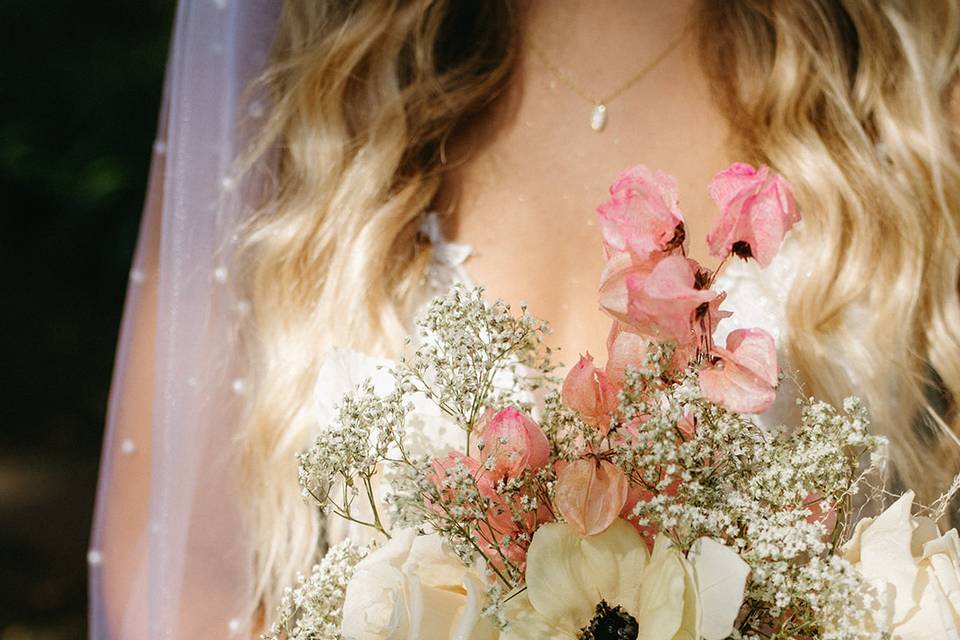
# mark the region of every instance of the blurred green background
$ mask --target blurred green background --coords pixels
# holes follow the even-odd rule
[[[0,378],[3,397],[0,419],[0,640],[83,638],[86,634],[86,551],[114,347],[144,192],[162,85],[164,65],[175,2],[154,0],[80,2],[68,0],[3,0],[0,7],[5,42],[0,64],[0,257],[3,356]]]

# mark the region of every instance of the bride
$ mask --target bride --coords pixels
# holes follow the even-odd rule
[[[854,391],[868,402],[875,428],[893,441],[894,487],[907,483],[928,498],[942,491],[958,470],[960,419],[953,399],[960,395],[960,166],[953,95],[960,49],[960,6],[955,2],[729,0],[381,1],[180,0],[152,178],[118,354],[91,552],[92,638],[252,638],[268,624],[282,589],[313,561],[322,524],[300,495],[294,456],[310,439],[325,392],[350,381],[321,379],[327,347],[342,346],[388,357],[397,356],[419,305],[455,281],[481,283],[490,299],[524,302],[555,329],[550,341],[568,366],[583,348],[602,355],[609,320],[596,309],[596,288],[603,262],[593,211],[620,170],[639,163],[677,176],[692,257],[713,268],[702,241],[716,214],[705,188],[713,175],[734,161],[767,164],[792,184],[803,219],[769,268],[730,262],[719,275],[738,318],[774,333],[800,391],[835,402]],[[789,400],[760,419],[777,423]]]

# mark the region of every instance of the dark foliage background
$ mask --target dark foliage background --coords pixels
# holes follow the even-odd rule
[[[135,241],[159,103],[174,0],[155,0],[79,2],[72,0],[6,0],[0,3],[0,25],[4,26],[4,55],[0,56],[0,292],[0,333],[3,343],[0,380],[0,558],[0,640],[83,638],[86,634],[86,550],[112,360],[129,265]]]

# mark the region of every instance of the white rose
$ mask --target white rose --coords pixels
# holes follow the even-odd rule
[[[417,536],[414,530],[407,529],[396,533],[390,541],[371,553],[359,563],[346,591],[341,632],[345,640],[403,640],[417,638],[460,640],[493,640],[497,634],[489,621],[481,616],[484,588],[480,576],[474,571],[465,567],[452,554],[445,552],[438,535]]]
[[[843,548],[843,556],[857,567],[866,580],[876,588],[885,605],[886,624],[896,640],[960,640],[960,539],[955,528],[941,536],[936,524],[928,518],[911,516],[914,492],[907,492],[878,517],[864,519],[858,523],[851,539]]]

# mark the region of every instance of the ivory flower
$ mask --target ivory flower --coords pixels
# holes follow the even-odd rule
[[[642,164],[625,170],[610,188],[611,198],[598,207],[597,212],[601,230],[607,251],[627,251],[641,260],[646,260],[656,253],[678,249],[684,240],[683,216],[679,208],[676,178],[661,171],[653,172]]]
[[[957,640],[960,636],[960,539],[955,528],[941,536],[935,523],[930,519],[911,515],[914,492],[907,492],[877,518],[864,518],[858,523],[850,540],[844,547],[842,556],[853,564],[886,602],[885,614],[887,626],[894,640]]]
[[[482,617],[484,585],[481,578],[475,571],[464,567],[456,557],[444,551],[438,535],[417,536],[415,530],[407,529],[396,533],[392,539],[360,562],[346,590],[341,633],[345,640],[405,640],[409,638],[429,638],[457,640],[491,640],[497,637],[495,630],[487,619]]]
[[[776,350],[773,338],[763,329],[739,329],[730,333],[727,339],[726,348],[714,347],[714,353],[717,357],[717,361],[701,370],[699,374],[699,383],[706,399],[739,413],[761,413],[770,408],[775,400],[779,373]]]
[[[591,628],[597,637],[612,637],[619,630],[638,640],[676,640],[705,637],[711,640],[726,637],[739,610],[746,576],[740,558],[731,550],[716,543],[702,559],[702,574],[711,578],[698,585],[697,570],[664,536],[658,536],[651,555],[638,533],[625,521],[617,519],[604,533],[581,538],[568,524],[547,524],[537,530],[529,549],[525,591],[508,603],[506,612],[511,625],[500,636],[505,640],[527,640],[534,638],[577,639],[583,630]],[[718,578],[723,586],[715,589]]]
[[[736,163],[715,176],[709,186],[710,195],[721,211],[720,218],[708,234],[707,241],[712,255],[723,258],[732,253],[742,258],[754,258],[761,266],[766,267],[776,254],[787,231],[800,219],[790,187],[785,179],[777,175],[770,176],[769,167],[763,166],[758,169],[746,163]]]

